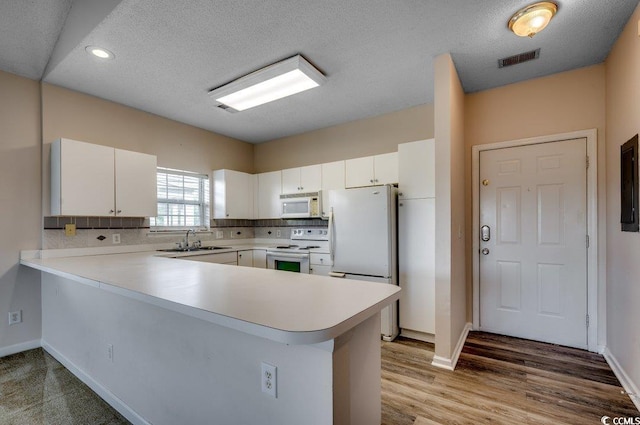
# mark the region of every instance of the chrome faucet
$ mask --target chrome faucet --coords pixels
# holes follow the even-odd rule
[[[188,249],[190,248],[189,241],[189,236],[190,232],[191,234],[192,232],[195,237],[196,234],[194,229],[188,229],[186,233],[185,244],[185,248]]]

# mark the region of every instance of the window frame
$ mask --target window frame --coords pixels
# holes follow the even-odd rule
[[[197,217],[201,224],[197,225],[159,225],[157,220],[161,217],[166,217],[168,222],[169,217],[182,217],[186,223],[186,214],[180,215],[170,215],[168,210],[166,215],[159,215],[150,218],[150,229],[157,232],[168,231],[183,231],[187,229],[209,230],[210,226],[211,206],[211,193],[210,189],[211,183],[208,175],[201,173],[164,167],[157,167],[156,172],[156,183],[157,201],[158,213],[161,209],[161,204],[168,205],[179,205],[183,206],[192,205],[198,206],[199,212],[198,216],[188,216],[191,217]],[[183,194],[181,199],[173,199],[168,196],[168,189],[166,197],[161,197],[159,192],[159,180],[161,177],[168,179],[169,175],[186,177],[197,178],[199,184],[197,200],[184,199],[185,189],[184,178],[182,182],[182,190]],[[165,187],[168,187],[168,181],[165,179]]]

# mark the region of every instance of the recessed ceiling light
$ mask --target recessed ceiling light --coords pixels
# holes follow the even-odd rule
[[[508,23],[509,29],[519,36],[532,38],[536,34],[544,29],[557,12],[558,6],[552,2],[539,2],[525,7],[516,12],[510,19]]]
[[[298,55],[258,70],[213,90],[208,93],[219,103],[237,111],[241,111],[295,94],[321,85],[326,81],[326,77],[301,56]]]
[[[100,59],[108,60],[116,58],[115,57],[115,55],[110,51],[104,48],[90,45],[91,46],[86,46],[85,50],[90,54]]]

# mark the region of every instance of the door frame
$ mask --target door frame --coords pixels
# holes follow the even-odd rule
[[[589,246],[587,250],[587,312],[589,319],[589,326],[587,332],[587,339],[588,351],[599,352],[598,341],[599,318],[598,311],[605,312],[604,300],[599,300],[598,294],[600,287],[605,282],[599,282],[598,275],[599,271],[598,244],[598,207],[597,168],[598,164],[597,147],[597,129],[589,129],[565,133],[472,146],[472,186],[473,208],[472,214],[473,272],[473,329],[479,330],[480,318],[480,292],[479,269],[480,242],[478,237],[480,230],[479,188],[480,180],[480,152],[490,150],[556,142],[586,137],[587,155],[589,159],[589,166],[587,170],[587,231],[589,238]]]

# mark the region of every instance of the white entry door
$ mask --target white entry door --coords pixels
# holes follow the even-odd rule
[[[480,328],[485,331],[587,349],[587,271],[586,138],[485,151],[480,152],[480,253]]]

